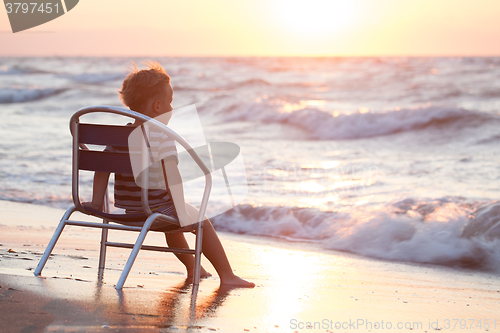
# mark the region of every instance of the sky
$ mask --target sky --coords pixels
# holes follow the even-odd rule
[[[246,56],[500,56],[500,0],[252,0],[143,0],[139,1],[121,0],[81,0],[75,8],[55,20],[22,32],[12,33],[6,11],[0,12],[0,56]]]

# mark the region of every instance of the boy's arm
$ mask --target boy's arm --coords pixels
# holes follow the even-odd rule
[[[87,202],[83,203],[84,205],[97,210],[103,211],[104,198],[107,188],[110,173],[102,172],[95,172],[94,176],[93,187],[93,191],[92,202]]]
[[[182,179],[177,165],[177,160],[173,158],[168,159],[164,159],[164,164],[167,181],[174,205],[180,222],[181,226],[185,226],[191,223],[191,219],[186,210],[186,207],[183,189]]]

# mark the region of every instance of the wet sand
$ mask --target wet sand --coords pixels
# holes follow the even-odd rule
[[[0,330],[4,332],[294,332],[433,332],[437,330],[455,332],[494,332],[500,330],[500,286],[498,274],[430,265],[387,262],[334,251],[327,252],[307,243],[292,243],[258,237],[219,233],[234,270],[239,276],[257,283],[254,289],[221,289],[214,268],[204,259],[203,264],[214,276],[203,280],[193,297],[192,286],[186,282],[183,266],[170,254],[141,251],[122,292],[113,289],[130,251],[125,249],[108,249],[107,267],[101,280],[97,275],[99,231],[75,227],[67,227],[40,277],[34,277],[33,271],[62,214],[62,210],[40,206],[0,201]],[[164,245],[163,234],[148,235],[147,242],[152,245]],[[110,239],[133,241],[135,234],[118,233],[111,233]]]

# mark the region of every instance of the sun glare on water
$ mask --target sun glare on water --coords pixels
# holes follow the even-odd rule
[[[311,37],[331,33],[337,31],[341,31],[354,23],[358,9],[359,4],[355,1],[337,0],[277,0],[276,5],[277,17],[286,28],[296,33],[307,35]]]

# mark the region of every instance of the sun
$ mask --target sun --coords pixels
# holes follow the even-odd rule
[[[322,35],[331,33],[336,31],[340,32],[355,23],[358,12],[359,2],[354,0],[276,0],[275,5],[276,19],[289,30],[293,32],[311,37],[315,35]]]

